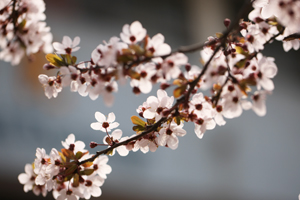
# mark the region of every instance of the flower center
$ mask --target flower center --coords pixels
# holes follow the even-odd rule
[[[136,40],[135,36],[132,36],[129,38],[131,42],[134,42]]]
[[[170,135],[174,132],[172,130],[168,128],[166,131],[167,136],[168,135]]]
[[[103,122],[102,127],[106,129],[107,128],[109,127],[109,123],[107,122]]]

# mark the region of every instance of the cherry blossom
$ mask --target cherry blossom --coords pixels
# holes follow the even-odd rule
[[[57,54],[70,54],[79,50],[81,48],[76,46],[79,45],[80,41],[80,38],[78,36],[74,38],[73,42],[69,36],[64,36],[62,42],[63,43],[55,42],[54,41],[53,46],[56,51]]]
[[[104,42],[106,44],[99,44],[96,49],[94,49],[91,55],[92,59],[92,60],[95,64],[99,66],[103,66],[107,68],[112,67],[117,65],[117,59],[116,61],[117,53],[118,53],[123,49],[127,48],[129,46],[125,43],[119,41],[121,40],[117,37],[112,37],[109,41],[108,43]]]
[[[130,44],[134,44],[142,40],[146,35],[146,29],[142,27],[141,23],[139,21],[135,21],[130,25],[127,24],[123,26],[122,32],[123,31],[120,35],[121,38],[125,43]]]
[[[261,54],[259,54],[257,55],[258,63],[258,74],[257,72],[258,80],[258,84],[257,86],[259,90],[262,86],[265,90],[271,91],[274,90],[274,84],[271,78],[275,78],[274,77],[277,73],[277,67],[275,63],[274,62],[274,58],[270,57],[265,57]]]
[[[107,119],[106,118],[101,112],[96,112],[95,115],[95,117],[98,122],[95,122],[91,124],[91,128],[95,130],[99,130],[105,132],[111,132],[111,130],[118,127],[119,125],[119,123],[115,122],[115,114],[113,112],[109,113]]]
[[[102,186],[104,182],[104,179],[99,176],[95,175],[90,175],[92,176],[88,176],[85,180],[85,187],[83,189],[83,197],[86,199],[90,199],[91,196],[96,197],[97,197],[101,196],[102,192],[100,188],[100,186]]]
[[[21,173],[18,177],[19,182],[24,185],[23,190],[24,188],[24,192],[28,192],[28,191],[32,190],[35,184],[35,181],[36,175],[33,170],[32,164],[26,164],[25,167],[25,173]]]
[[[146,94],[150,92],[152,89],[152,84],[151,80],[152,76],[156,73],[155,67],[156,68],[154,63],[148,63],[144,65],[142,64],[138,66],[137,65],[136,71],[140,73],[141,76],[139,80],[133,79],[131,81],[131,86],[134,87],[134,86],[139,88],[141,92]]]
[[[171,124],[167,125],[161,129],[160,128],[159,134],[160,134],[158,138],[158,143],[160,146],[164,146],[167,145],[170,149],[174,150],[177,149],[179,141],[177,137],[178,136],[182,137],[187,134],[186,133],[186,132],[183,128],[182,130],[183,124],[179,125],[179,126],[173,122]]]
[[[159,33],[154,36],[148,41],[147,48],[149,50],[153,53],[154,56],[158,56],[167,55],[171,53],[171,48],[168,44],[164,43],[165,38],[164,37],[163,35]]]
[[[207,130],[211,130],[215,128],[216,124],[214,120],[212,120],[214,119],[208,116],[204,116],[203,118],[199,118],[194,122],[195,126],[194,130],[196,134],[199,139],[202,139],[204,134],[206,131]]]
[[[65,148],[75,152],[82,151],[84,151],[85,146],[84,142],[80,141],[75,141],[75,135],[73,134],[69,134],[65,141],[61,141],[62,146]]]
[[[43,0],[20,0],[12,1],[2,0],[0,4],[0,19],[1,23],[0,28],[1,35],[0,36],[0,59],[9,62],[13,65],[19,64],[21,60],[25,55],[30,56],[38,51],[42,50],[46,53],[50,53],[53,50],[51,46],[52,36],[50,32],[50,27],[48,27],[44,21],[46,19],[45,10],[45,4]]]
[[[292,49],[293,48],[294,50],[298,50],[300,47],[300,40],[298,39],[286,40],[282,40],[286,37],[293,34],[294,33],[290,31],[289,28],[285,28],[284,33],[276,38],[278,40],[282,41],[283,43],[283,48],[285,52],[286,50],[286,52]]]
[[[126,140],[129,137],[123,137],[122,139],[122,134],[123,134],[122,130],[118,129],[115,129],[111,134],[104,137],[103,140],[104,144],[107,144],[111,146],[116,143],[118,143]],[[119,154],[121,156],[126,156],[130,153],[129,152],[126,147],[127,146],[122,145],[114,149],[113,150],[110,155],[113,156],[115,153],[115,149]]]
[[[97,151],[94,155],[85,150],[85,144],[81,141],[75,141],[75,134],[70,134],[65,141],[61,142],[64,148],[60,152],[53,148],[48,156],[43,148],[37,148],[34,166],[27,164],[24,172],[18,176],[19,182],[24,185],[24,192],[31,190],[36,194],[46,195],[47,191],[53,190],[54,199],[65,200],[75,200],[82,198],[99,197],[102,193],[101,187],[112,169],[108,164],[108,155],[113,156],[116,150],[120,156],[126,156],[130,151],[155,152],[158,147],[168,147],[173,150],[178,148],[179,138],[184,136],[188,133],[183,129],[184,123],[190,122],[194,123],[194,131],[197,137],[201,139],[206,131],[214,129],[216,125],[222,126],[226,124],[224,118],[232,118],[239,117],[243,111],[251,109],[259,116],[266,115],[265,97],[274,89],[273,79],[277,73],[277,67],[274,58],[263,56],[261,52],[267,44],[276,39],[283,42],[284,50],[299,49],[300,43],[298,39],[300,17],[300,1],[288,0],[255,0],[253,4],[254,9],[248,16],[251,21],[236,20],[232,27],[228,18],[223,21],[227,29],[223,33],[208,37],[208,41],[203,44],[172,51],[170,46],[165,43],[165,37],[159,33],[152,37],[148,36],[146,30],[139,21],[124,25],[119,37],[111,37],[109,41],[97,46],[86,61],[77,62],[77,58],[71,54],[79,49],[80,38],[76,36],[73,41],[68,35],[63,37],[62,43],[56,42],[52,43],[56,54],[49,54],[45,57],[50,62],[42,67],[47,70],[57,70],[56,76],[50,76],[42,74],[38,77],[48,98],[56,97],[63,87],[70,86],[72,92],[77,92],[83,96],[88,96],[93,100],[97,99],[99,95],[103,96],[105,104],[111,106],[114,99],[112,92],[118,92],[118,81],[124,83],[129,80],[135,94],[143,93],[148,94],[156,82],[161,84],[156,96],[150,96],[136,110],[140,116],[131,116],[135,135],[122,137],[123,133],[120,129],[113,130],[119,126],[114,113],[109,113],[107,117],[99,111],[95,113],[96,122],[91,123],[90,127],[94,130],[99,130],[106,133],[102,145],[95,142],[90,143],[91,148],[106,147],[106,149]],[[7,1],[0,3],[0,8],[6,8],[0,16],[0,20],[4,19],[5,23],[1,24],[0,45],[1,49],[0,58],[13,64],[18,64],[25,53],[29,55],[43,49],[45,53],[53,50],[49,46],[52,40],[52,35],[44,20],[45,5],[43,1],[21,0],[11,9],[11,4]],[[200,51],[201,60],[203,68],[188,63],[187,53],[192,51]],[[10,21],[10,13],[13,8],[16,13],[23,9],[24,15],[15,22]],[[174,85],[173,96],[169,96],[165,89]],[[14,29],[18,25],[22,31],[19,35]],[[19,25],[23,19],[27,21],[23,26]],[[203,94],[200,90],[210,90]]]
[[[78,189],[74,188],[70,188],[70,185],[69,188],[64,188],[58,191],[57,190],[53,190],[53,195],[54,199],[59,200],[78,200],[80,196],[81,197],[83,196],[82,193],[79,192]]]
[[[155,118],[156,122],[157,121],[162,117],[163,110],[166,110],[172,106],[174,99],[174,97],[169,97],[167,93],[163,90],[159,89],[157,92],[157,97],[153,96],[148,97],[146,103],[144,104],[144,108],[143,117],[147,119],[150,119]]]
[[[266,115],[266,107],[265,103],[266,97],[266,91],[256,91],[252,97],[253,101],[252,109],[258,116],[262,116]]]
[[[107,166],[108,158],[106,155],[102,155],[100,156],[94,160],[93,164],[93,168],[98,175],[102,178],[105,179],[107,178],[107,174],[110,174],[112,170],[112,169],[108,164]]]
[[[56,77],[54,76],[48,77],[48,76],[44,74],[40,74],[38,78],[40,82],[43,86],[44,88],[45,94],[48,98],[49,99],[53,97],[56,98],[59,92],[61,92],[62,88],[60,83],[58,83]]]

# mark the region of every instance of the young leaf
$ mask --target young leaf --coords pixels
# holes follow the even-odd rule
[[[89,167],[93,165],[93,162],[87,162],[81,165],[84,167]]]
[[[58,152],[61,158],[63,163],[66,163],[66,157],[62,154],[64,153]]]
[[[75,156],[78,161],[84,154],[82,152],[78,151]]]
[[[186,88],[186,85],[182,85],[184,86],[177,87],[173,92],[173,96],[176,98],[178,98],[185,92]]]
[[[144,127],[146,126],[146,122],[143,121],[143,120],[136,116],[132,116],[131,119],[132,123],[136,125],[138,125]]]
[[[73,172],[77,169],[77,165],[74,163],[65,171],[65,175],[67,175],[67,176],[71,174],[73,174]]]
[[[65,65],[64,61],[57,55],[53,54],[48,54],[47,53],[46,58],[51,64],[55,66],[60,67]]]
[[[146,128],[142,126],[138,125],[134,126],[133,125],[133,129],[136,133],[137,131],[137,135],[138,134],[146,130]]]
[[[79,175],[76,173],[73,177],[73,182],[72,187],[78,187],[79,185]]]
[[[91,175],[94,171],[94,169],[86,169],[82,171],[80,171],[80,175]]]
[[[75,156],[73,152],[74,151],[72,151],[68,149],[61,149],[61,151],[66,158],[73,159],[75,158]]]

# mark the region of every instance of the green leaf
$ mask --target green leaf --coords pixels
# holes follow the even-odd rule
[[[180,116],[175,117],[175,120],[174,120],[178,126],[180,125],[181,121]]]
[[[66,158],[63,154],[62,152],[58,152],[61,158],[63,163],[66,163]]]
[[[82,152],[78,151],[75,156],[78,161],[84,154]]]
[[[73,174],[73,173],[77,168],[77,167],[76,163],[72,163],[72,165],[68,168],[67,169],[65,172],[65,176],[66,174],[67,176],[71,174]]]
[[[94,171],[94,169],[86,169],[82,171],[80,171],[80,175],[87,175],[87,176],[92,174]]]
[[[66,65],[64,61],[59,56],[55,54],[48,54],[47,53],[46,58],[52,65],[59,67],[64,66]]]
[[[143,55],[144,53],[144,49],[142,48],[138,45],[134,44],[135,45],[130,45],[129,48],[133,50],[135,53],[135,54],[139,55]]]
[[[84,167],[89,167],[93,165],[93,162],[87,162],[81,165]]]
[[[72,151],[68,149],[61,149],[61,151],[66,158],[73,159],[75,158],[75,156],[73,152],[74,151]]]
[[[73,56],[72,59],[72,65],[76,65],[75,64],[77,60],[77,57],[75,56]]]
[[[143,121],[143,120],[136,116],[132,116],[131,119],[132,123],[136,125],[141,125],[139,126],[145,127],[146,126],[146,122]]]
[[[136,79],[139,80],[140,78],[140,74],[133,70],[129,70],[128,76],[129,75],[132,79]]]
[[[175,98],[179,98],[185,91],[187,86],[185,85],[178,87],[175,89],[174,88],[173,95]]]
[[[72,187],[78,187],[79,185],[79,175],[76,173],[73,177],[73,182]]]
[[[142,126],[138,125],[134,126],[133,127],[133,131],[137,132],[137,134],[138,134],[146,130],[146,128]]]

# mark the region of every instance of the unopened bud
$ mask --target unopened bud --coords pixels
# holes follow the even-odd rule
[[[140,89],[138,87],[134,87],[133,89],[133,93],[137,95],[141,93]]]
[[[227,27],[228,28],[231,22],[231,20],[227,18],[225,20],[224,18],[224,23],[225,27]]]
[[[185,67],[185,68],[188,73],[191,69],[191,65],[190,64],[186,64]]]
[[[160,86],[160,88],[164,90],[168,88],[169,86],[170,88],[170,84],[164,83],[163,82]]]
[[[45,64],[43,67],[44,70],[49,70],[57,68],[53,65],[49,64]]]
[[[98,144],[95,142],[91,142],[90,144],[90,148],[95,148]]]

